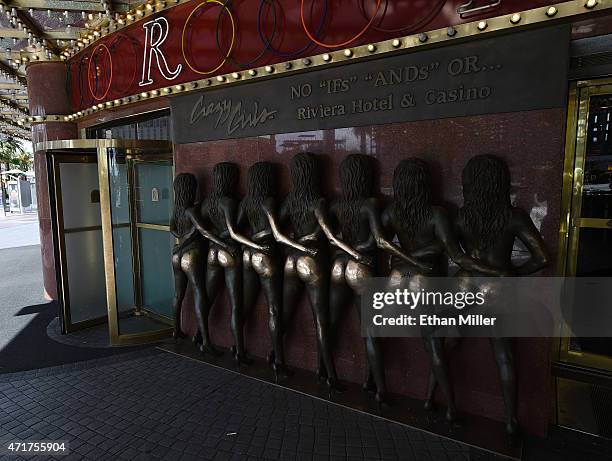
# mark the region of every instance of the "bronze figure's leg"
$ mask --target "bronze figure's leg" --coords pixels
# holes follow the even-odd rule
[[[329,346],[333,354],[334,348],[335,350],[338,328],[343,312],[352,296],[352,292],[350,288],[346,283],[344,276],[344,272],[346,265],[346,258],[337,258],[332,267],[331,278],[329,309],[329,332],[328,336]],[[320,377],[327,377],[324,364],[320,355],[319,357],[319,373]]]
[[[432,408],[435,395],[436,384],[439,384],[447,400],[447,406],[446,419],[450,422],[454,421],[456,417],[456,411],[454,394],[454,390],[451,381],[444,349],[444,338],[429,336],[423,338],[425,348],[429,356],[431,364],[430,381],[428,385],[428,395],[426,403],[426,408]]]
[[[323,272],[321,268],[321,264],[313,258],[308,256],[300,256],[297,262],[297,270],[300,278],[305,282],[313,314],[318,345],[318,352],[325,367],[327,374],[327,384],[329,388],[334,388],[338,387],[337,377],[334,363],[329,343],[329,280],[328,275]]]
[[[198,327],[202,340],[202,351],[206,350],[216,354],[220,352],[214,348],[210,339],[208,324],[209,306],[205,290],[205,277],[203,256],[200,249],[190,249],[181,256],[181,267],[186,275],[193,288],[194,298],[194,304]]]
[[[173,338],[175,339],[184,338],[185,336],[181,329],[181,315],[182,303],[185,295],[188,282],[187,276],[185,274],[182,270],[180,261],[182,256],[179,252],[172,255],[172,263],[174,278],[175,291],[173,301],[173,317],[174,321],[173,330]]]
[[[258,275],[252,266],[251,260],[252,256],[252,251],[246,249],[243,253],[242,274],[243,272],[243,318],[246,320],[251,315],[257,299],[260,289],[260,283]]]
[[[269,329],[271,336],[273,352],[273,359],[271,362],[276,378],[283,378],[287,376],[287,371],[285,362],[282,338],[282,327],[281,323],[282,315],[282,280],[281,273],[278,269],[278,261],[274,261],[272,257],[259,253],[255,253],[252,258],[252,264],[254,268],[261,280],[261,284],[268,304],[269,318]]]
[[[283,290],[283,295],[282,326],[281,330],[284,336],[291,332],[290,331],[300,298],[304,287],[302,282],[298,276],[296,266],[296,258],[293,256],[288,256],[284,267]]]
[[[343,310],[347,305],[352,296],[352,292],[350,288],[346,283],[344,275],[347,260],[337,259],[332,266],[330,296],[330,328],[329,332],[330,336],[330,344],[332,348],[335,342],[337,331],[339,325]]]
[[[208,255],[208,261],[206,272],[205,292],[208,298],[208,305],[212,307],[219,291],[223,275],[223,268],[218,265],[217,256],[217,249],[210,249]],[[204,353],[209,352],[213,354],[217,353],[217,351],[209,346],[202,344],[199,349]]]
[[[437,389],[437,381],[435,375],[433,371],[433,367],[431,367],[429,372],[427,389],[426,400],[424,406],[425,410],[435,410],[435,396]],[[424,337],[424,345],[428,342]],[[427,352],[427,346],[425,346],[426,350]]]
[[[222,281],[223,269],[219,264],[217,258],[217,250],[211,248],[208,254],[206,274],[206,292],[210,305],[213,306],[217,296]]]
[[[219,262],[224,270],[225,282],[228,292],[231,308],[231,328],[234,339],[234,358],[239,363],[248,363],[245,352],[243,327],[244,327],[242,303],[242,274],[241,259],[234,257],[224,250],[219,250],[218,257]]]
[[[373,379],[376,389],[376,400],[380,402],[384,401],[386,391],[386,387],[383,358],[379,339],[368,335],[364,338],[364,342],[367,361],[367,377],[364,386],[368,390],[372,388],[371,379]],[[345,275],[348,284],[357,295],[355,297],[355,305],[360,322],[361,320],[361,295],[363,288],[363,282],[372,277],[373,273],[369,267],[352,260],[350,260],[346,266]]]
[[[518,430],[518,422],[516,413],[517,387],[515,369],[511,343],[509,338],[491,338],[490,341],[492,345],[501,380],[503,396],[506,410],[506,430],[509,435],[513,436],[517,434]]]

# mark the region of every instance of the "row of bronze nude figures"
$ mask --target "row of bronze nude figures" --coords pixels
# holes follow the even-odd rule
[[[175,207],[170,228],[179,241],[172,252],[176,294],[174,304],[175,337],[181,337],[180,310],[188,283],[192,284],[202,352],[217,354],[209,336],[208,315],[223,282],[227,288],[231,309],[231,329],[234,340],[233,354],[238,362],[247,362],[243,336],[244,315],[256,301],[260,288],[264,292],[268,307],[272,350],[269,360],[277,376],[287,376],[283,344],[283,327],[290,325],[293,312],[305,288],[313,313],[320,365],[318,373],[332,388],[338,385],[333,355],[336,333],[344,307],[353,302],[360,313],[360,289],[365,279],[378,275],[376,257],[379,249],[391,255],[391,278],[446,275],[449,257],[465,275],[505,276],[530,274],[542,268],[547,262],[543,241],[528,214],[510,204],[510,175],[505,163],[493,155],[474,156],[466,165],[462,175],[464,204],[453,223],[443,208],[432,204],[431,176],[427,163],[417,157],[400,161],[393,175],[394,199],[384,210],[380,209],[372,187],[373,171],[370,157],[358,154],[348,155],[340,165],[341,196],[329,204],[321,193],[321,173],[318,157],[311,153],[299,153],[292,158],[290,166],[291,191],[282,203],[277,200],[275,164],[267,162],[255,163],[248,171],[247,194],[240,203],[234,196],[238,181],[238,166],[227,162],[217,164],[212,171],[212,191],[202,203],[196,203],[197,181],[191,173],[181,173],[174,179]],[[456,414],[452,383],[444,350],[444,338],[426,337],[424,342],[431,361],[431,373],[426,406],[432,406],[436,388],[440,386],[448,402],[447,418],[452,421]],[[516,434],[516,376],[510,341],[506,338],[492,338],[491,342],[501,378],[509,433]],[[377,337],[364,337],[368,374],[363,388],[375,392],[378,401],[384,400],[386,388],[382,354]],[[531,253],[531,259],[517,267],[510,260],[515,238],[520,239]]]

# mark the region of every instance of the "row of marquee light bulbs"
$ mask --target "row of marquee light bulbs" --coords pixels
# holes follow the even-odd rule
[[[134,22],[146,16],[163,11],[168,7],[168,3],[164,0],[147,0],[145,3],[123,14],[116,13],[113,19],[110,15],[108,22],[102,24],[90,31],[88,31],[73,43],[71,43],[72,47],[63,51],[60,55],[60,60],[65,60],[76,54],[90,44],[103,37],[120,29],[125,26]],[[175,5],[187,0],[171,0],[171,6]],[[103,3],[108,0],[102,0]]]
[[[29,46],[39,47],[47,60],[57,59],[58,55],[49,45],[47,40],[34,30],[27,26],[17,14],[17,8],[8,6],[4,0],[0,0],[0,13],[4,13],[11,26],[26,33]],[[105,13],[99,12],[98,19],[107,18],[107,24],[113,24],[114,22],[110,0],[100,0]],[[28,63],[31,59],[24,55],[18,59],[13,59],[11,53],[11,48],[6,48],[9,65],[16,69],[22,64]],[[81,14],[83,19],[95,20],[93,14],[82,11]],[[42,58],[39,55],[33,54],[31,58],[34,62]],[[69,42],[71,46],[77,45],[77,40],[71,39]],[[71,24],[66,24],[66,31],[70,32],[72,28]],[[29,7],[28,12],[32,18],[34,9]],[[52,13],[52,9],[47,9],[47,16],[51,17]],[[68,16],[68,10],[65,10],[60,18]],[[20,37],[13,37],[13,43],[16,44]],[[87,29],[90,27],[90,23],[84,23]],[[118,12],[115,16],[119,19],[120,16]],[[98,37],[100,32],[94,32]],[[65,43],[62,39],[59,44]],[[87,39],[90,35],[92,34],[86,34]],[[61,57],[63,53],[59,55]]]

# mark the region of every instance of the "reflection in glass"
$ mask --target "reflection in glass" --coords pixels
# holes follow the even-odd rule
[[[171,263],[174,238],[169,232],[147,229],[139,229],[139,234],[141,269],[142,307],[156,314],[172,318],[172,303],[174,294],[173,275]]]
[[[163,225],[169,225],[172,208],[171,194],[172,188],[172,164],[169,162],[154,162],[150,163],[139,163],[135,164],[135,177],[137,192],[136,196],[138,211],[137,220],[141,223]]]
[[[576,276],[605,277],[612,276],[612,229],[582,228],[580,232]],[[584,352],[612,357],[612,338],[572,338],[570,342],[570,350],[577,352]],[[582,304],[578,298],[574,305],[574,316],[578,315],[593,316],[593,306]]]
[[[592,97],[590,101],[589,118],[585,159],[583,189],[583,196],[581,216],[585,218],[595,218],[608,219],[612,218],[612,131],[612,95]]]

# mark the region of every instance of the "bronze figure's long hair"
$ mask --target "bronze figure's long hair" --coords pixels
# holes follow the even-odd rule
[[[504,229],[511,217],[510,187],[511,183],[509,170],[505,162],[499,158],[492,155],[479,155],[470,159],[463,170],[462,178],[464,205],[459,212],[459,217],[465,225],[467,230],[472,234],[480,249],[486,249],[493,245],[498,238],[499,233]]]
[[[276,188],[276,181],[274,165],[269,162],[257,162],[249,168],[247,179],[247,193],[243,201],[243,206],[246,213],[252,230],[256,232],[264,229],[267,223],[267,219],[262,209],[262,205],[266,198],[275,196]]]
[[[178,235],[183,236],[192,228],[192,222],[185,212],[188,209],[193,207],[195,203],[197,190],[197,181],[195,176],[190,173],[182,173],[177,175],[174,181],[174,207],[172,219],[174,222]]]
[[[338,203],[339,207],[339,220],[343,238],[349,242],[354,242],[360,228],[360,214],[362,205],[372,194],[372,164],[369,156],[361,154],[350,154],[340,163],[340,169],[341,197]]]
[[[292,182],[292,189],[288,197],[288,202],[292,223],[294,228],[298,229],[308,224],[312,224],[316,219],[313,213],[310,212],[312,203],[320,198],[320,171],[318,159],[313,153],[307,152],[296,154],[292,159],[290,165],[290,174]]]
[[[211,221],[218,230],[225,229],[225,221],[223,212],[219,208],[219,204],[222,197],[233,196],[238,183],[238,169],[235,163],[228,162],[222,162],[215,165],[212,171],[212,190],[208,199],[208,210]]]
[[[432,212],[432,180],[430,171],[426,162],[419,158],[411,157],[400,162],[394,171],[393,179],[394,201],[392,207],[395,218],[403,230],[407,231],[410,237],[414,238],[426,223],[430,220]]]

